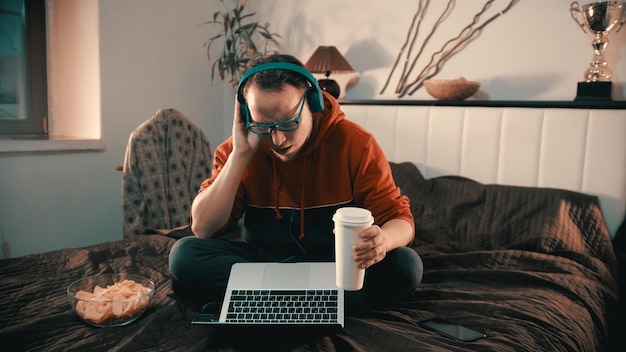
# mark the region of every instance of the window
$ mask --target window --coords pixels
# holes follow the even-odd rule
[[[47,99],[46,46],[45,0],[3,0],[0,4],[0,136],[28,136],[45,137],[47,133],[46,119],[48,106]]]

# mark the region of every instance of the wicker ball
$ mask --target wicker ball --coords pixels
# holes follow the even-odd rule
[[[476,93],[480,86],[480,82],[469,81],[462,77],[460,78],[450,80],[446,79],[435,79],[425,80],[423,83],[427,92],[434,98],[440,100],[463,100],[470,97]]]

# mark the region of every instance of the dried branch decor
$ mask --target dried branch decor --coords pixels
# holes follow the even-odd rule
[[[477,34],[490,23],[505,13],[520,0],[511,0],[505,8],[487,19],[481,23],[480,19],[496,0],[488,0],[479,12],[475,14],[471,22],[462,29],[459,34],[443,44],[440,49],[433,53],[429,61],[417,75],[413,76],[413,72],[427,45],[444,21],[450,16],[455,0],[448,0],[447,4],[435,22],[431,30],[427,33],[416,54],[412,56],[423,20],[428,12],[431,0],[419,0],[417,11],[414,15],[404,43],[400,50],[389,75],[380,93],[381,95],[386,90],[399,63],[404,57],[404,62],[398,83],[394,93],[399,97],[412,94],[423,86],[423,82],[435,76],[441,69],[444,63],[464,47],[477,38]]]

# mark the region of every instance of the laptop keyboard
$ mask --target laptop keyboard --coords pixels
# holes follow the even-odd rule
[[[337,323],[338,311],[338,290],[233,290],[231,296],[226,318],[226,322],[237,323],[268,323],[291,324],[308,324]]]

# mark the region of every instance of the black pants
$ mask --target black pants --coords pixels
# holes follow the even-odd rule
[[[239,262],[275,262],[290,259],[283,254],[268,251],[243,242],[224,239],[203,239],[191,236],[179,239],[172,248],[169,257],[170,272],[174,276],[177,292],[192,296],[197,304],[210,301],[222,301],[232,265]],[[389,252],[382,261],[366,269],[363,289],[358,291],[346,291],[346,302],[349,310],[385,305],[409,295],[417,288],[422,279],[423,265],[420,256],[409,247],[402,247]],[[298,258],[298,261],[333,261],[333,251],[329,253],[317,253]]]

